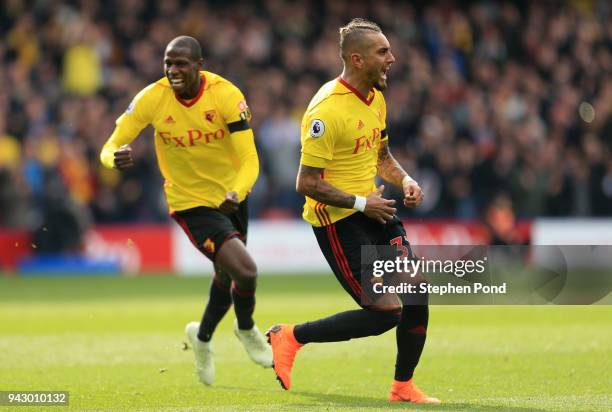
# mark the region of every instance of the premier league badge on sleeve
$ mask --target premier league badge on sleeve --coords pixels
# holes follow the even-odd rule
[[[127,114],[133,113],[131,112],[133,111],[135,104],[135,99],[133,99],[128,106],[125,112]]]
[[[310,136],[314,138],[317,138],[323,135],[325,131],[325,125],[323,121],[319,119],[314,119],[311,124],[310,127]]]

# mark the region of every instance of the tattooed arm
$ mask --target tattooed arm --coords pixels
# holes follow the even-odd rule
[[[422,202],[424,195],[418,183],[408,176],[402,167],[392,155],[388,146],[388,140],[380,143],[377,168],[379,176],[386,181],[394,185],[403,189],[404,199],[403,203],[407,207],[416,207]]]
[[[324,169],[320,168],[312,167],[301,164],[298,173],[296,186],[296,190],[300,193],[311,198],[328,205],[344,208],[352,208],[355,202],[355,195],[345,193],[337,189],[321,178]]]
[[[392,155],[388,146],[388,141],[384,141],[380,143],[378,155],[378,162],[377,167],[379,176],[386,181],[398,187],[402,187],[402,180],[408,175],[397,161]]]
[[[336,188],[322,178],[322,173],[325,169],[308,166],[301,164],[298,173],[296,185],[296,190],[300,193],[322,203],[333,206],[343,208],[352,209],[355,205],[356,195],[346,193]],[[367,216],[384,224],[386,221],[391,219],[396,210],[393,206],[396,200],[383,199],[381,196],[384,186],[380,186],[378,190],[369,195],[366,200],[366,204],[363,213]]]

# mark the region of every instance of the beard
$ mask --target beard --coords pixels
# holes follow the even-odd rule
[[[372,79],[371,83],[374,88],[380,91],[386,90],[387,86],[387,81],[381,77],[381,73],[380,69],[373,72],[372,71],[371,76],[370,78]]]
[[[387,83],[386,80],[382,80],[378,79],[374,84],[374,88],[380,91],[384,91],[387,87]]]
[[[374,82],[373,84],[374,88],[380,91],[382,91],[386,89],[387,87],[387,81],[386,79],[382,79],[378,73],[378,76]]]

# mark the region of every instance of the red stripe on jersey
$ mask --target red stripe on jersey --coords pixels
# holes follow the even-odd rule
[[[319,202],[315,205],[315,210],[319,219],[324,227],[332,224],[330,217],[326,210],[324,209],[326,205],[323,204]]]
[[[317,203],[314,208],[315,213],[318,219],[322,226],[326,226],[326,225],[323,218],[318,209],[319,209],[319,203]]]
[[[331,220],[329,217],[329,213],[327,213],[327,210],[325,210],[326,205],[320,202],[316,205],[319,207],[319,212],[323,218],[323,222],[324,221],[326,226],[329,225],[331,225]]]
[[[187,107],[190,107],[197,103],[198,99],[199,100],[203,93],[206,81],[205,75],[201,74],[201,80],[200,87],[196,96],[192,99],[188,101],[181,98],[175,94],[176,99],[183,105]]]
[[[321,212],[325,218],[328,223],[328,225],[330,225],[332,224],[331,219],[327,210],[325,209],[327,205],[323,204],[321,206]]]
[[[375,94],[373,92],[372,95],[369,99],[362,95],[360,91],[356,89],[342,78],[343,77],[338,77],[338,81],[348,89],[352,92],[361,100],[367,105],[369,106],[372,102],[374,98]]]

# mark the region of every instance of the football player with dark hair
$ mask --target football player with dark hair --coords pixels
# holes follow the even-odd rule
[[[137,94],[124,114],[117,119],[115,129],[101,151],[101,161],[106,167],[124,170],[134,165],[132,151],[129,145],[147,125],[152,124],[155,130],[154,139],[159,168],[165,180],[164,187],[171,216],[180,225],[196,248],[214,263],[215,271],[209,294],[209,300],[200,322],[188,323],[186,333],[194,351],[197,373],[201,382],[208,385],[213,383],[215,371],[210,341],[216,327],[233,303],[237,320],[234,329],[253,361],[265,367],[270,367],[272,362],[271,350],[253,320],[257,272],[256,265],[245,247],[247,232],[247,198],[258,176],[259,162],[250,125],[251,114],[241,91],[229,81],[216,74],[201,69],[203,64],[200,44],[193,37],[181,36],[174,39],[167,45],[164,56],[165,77],[150,85]]]

